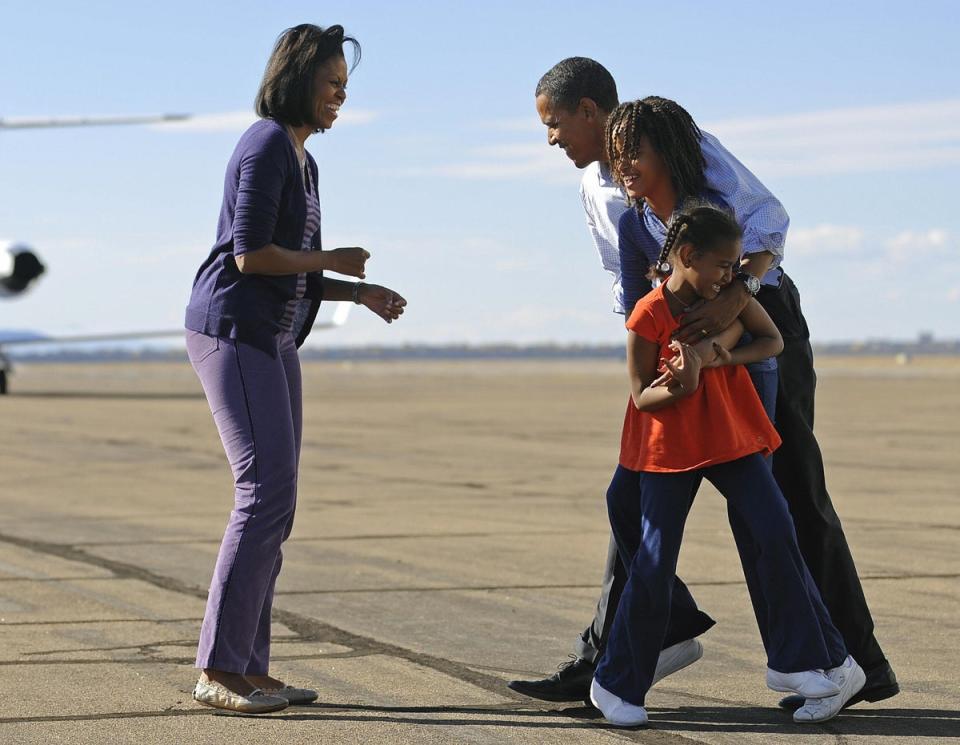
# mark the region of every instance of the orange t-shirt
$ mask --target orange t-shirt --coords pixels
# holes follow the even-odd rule
[[[640,412],[629,398],[622,431],[620,465],[635,471],[666,472],[683,472],[731,461],[755,453],[770,454],[781,444],[781,440],[767,416],[745,367],[741,364],[701,370],[699,386],[695,392],[655,412]],[[671,313],[661,285],[638,301],[625,326],[643,339],[660,345],[660,356],[669,359],[675,354],[669,347],[671,333],[680,325]]]

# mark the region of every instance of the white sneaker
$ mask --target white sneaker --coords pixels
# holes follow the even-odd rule
[[[814,699],[834,696],[840,692],[840,687],[833,681],[828,678],[822,670],[812,670],[790,673],[783,673],[767,667],[766,680],[767,687],[775,691],[797,693],[807,699]]]
[[[673,645],[661,651],[658,660],[651,686],[654,685],[662,679],[688,666],[700,659],[703,654],[703,645],[696,639],[689,639]]]
[[[608,722],[616,726],[627,727],[644,726],[648,724],[648,716],[644,707],[634,705],[627,702],[600,686],[594,677],[591,683],[590,692],[590,701],[601,711]]]
[[[794,712],[793,719],[798,723],[823,722],[836,716],[850,699],[863,688],[866,679],[864,671],[849,655],[842,665],[826,671],[826,676],[840,688],[840,692],[836,695],[820,698],[808,698],[801,708]]]

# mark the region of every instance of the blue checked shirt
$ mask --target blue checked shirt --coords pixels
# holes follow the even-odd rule
[[[626,274],[630,308],[641,293],[642,278],[648,261],[655,261],[666,236],[667,227],[646,207],[642,217],[646,231],[628,228],[639,228],[640,216],[626,206],[626,195],[613,180],[606,164],[595,162],[586,168],[581,181],[580,194],[588,225],[603,267],[613,279],[614,312],[624,314],[624,279]],[[761,281],[765,284],[778,284],[781,273],[778,267],[783,257],[783,248],[790,219],[782,205],[757,178],[710,134],[702,132],[701,146],[705,160],[705,172],[708,194],[712,201],[719,201],[730,209],[743,229],[743,250],[745,254],[766,251],[775,255],[771,268]],[[620,251],[636,260],[621,272]],[[647,244],[651,235],[659,245],[644,245],[644,232]],[[635,215],[632,227],[629,211]],[[620,230],[622,217],[624,232]]]

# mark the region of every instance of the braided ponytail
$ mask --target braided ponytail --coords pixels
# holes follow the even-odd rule
[[[686,233],[691,217],[687,214],[679,214],[672,220],[666,236],[665,241],[655,265],[651,266],[647,274],[649,280],[663,279],[671,273],[672,267],[668,259],[675,246],[679,244],[680,237]]]
[[[673,271],[673,266],[669,260],[681,245],[690,244],[698,254],[709,252],[732,241],[739,240],[742,236],[742,231],[732,214],[705,203],[689,200],[682,211],[676,213],[670,223],[664,243],[655,265],[651,267],[647,275],[650,280],[663,279]]]

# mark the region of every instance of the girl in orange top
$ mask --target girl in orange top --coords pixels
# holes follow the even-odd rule
[[[783,342],[775,325],[756,300],[751,300],[739,318],[753,341],[729,351],[715,344],[716,358],[705,364],[693,348],[670,339],[682,314],[698,300],[714,298],[731,281],[741,253],[739,225],[716,208],[702,206],[683,211],[674,218],[654,274],[664,281],[637,303],[628,321],[628,366],[632,392],[624,421],[620,467],[642,473],[636,495],[613,489],[608,494],[608,508],[614,536],[629,575],[603,656],[597,666],[590,697],[611,723],[632,727],[647,722],[644,699],[654,674],[669,615],[670,599],[684,524],[698,486],[704,476],[716,486],[748,526],[755,547],[741,558],[768,658],[767,685],[775,690],[796,692],[811,700],[839,696],[840,688],[822,669],[844,666],[858,670],[832,622],[798,548],[793,523],[784,498],[763,459],[781,444],[743,364],[779,354]]]

